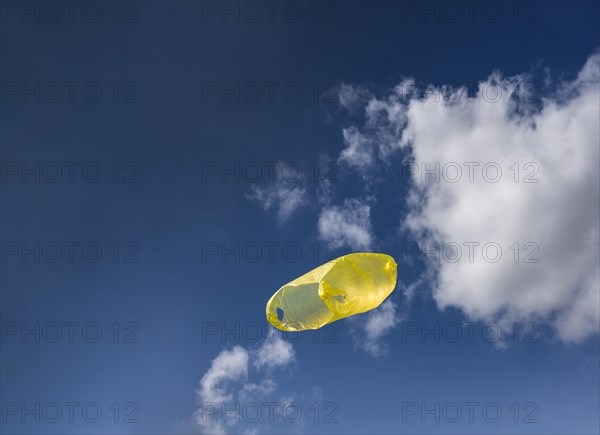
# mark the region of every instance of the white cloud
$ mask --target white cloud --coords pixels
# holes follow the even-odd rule
[[[477,95],[468,99],[466,89],[455,89],[448,102],[440,99],[442,88],[429,88],[426,94],[416,97],[416,93],[396,90],[388,99],[371,101],[367,108],[367,121],[360,134],[370,136],[378,145],[380,158],[399,149],[405,149],[415,162],[431,169],[439,162],[439,183],[429,176],[422,180],[422,168],[412,176],[412,189],[408,201],[409,213],[402,227],[430,249],[437,243],[459,243],[462,251],[461,259],[454,263],[445,258],[428,261],[434,298],[440,308],[458,307],[471,319],[502,322],[544,321],[554,326],[560,339],[569,342],[579,342],[598,332],[600,325],[600,242],[599,213],[600,183],[598,167],[600,162],[599,105],[600,55],[593,54],[573,82],[564,83],[538,103],[524,101],[518,90],[529,86],[526,75],[506,78],[496,72],[479,84]],[[496,262],[486,261],[481,248],[488,242],[496,242],[502,248],[502,257]],[[495,166],[503,171],[496,182],[485,181],[482,170],[488,162],[488,180],[495,177]],[[465,242],[477,242],[472,263]],[[473,169],[473,181],[469,180],[468,162],[480,164]],[[532,253],[539,263],[525,263],[524,258]],[[447,181],[455,177],[457,165],[463,172],[455,182]],[[335,215],[327,221],[326,228],[334,228]]]
[[[340,106],[351,112],[359,108],[362,108],[363,103],[373,97],[372,96],[371,93],[366,89],[348,84],[343,83],[339,86],[338,93],[338,97]]]
[[[400,134],[406,123],[406,109],[404,103],[407,98],[417,94],[414,80],[408,78],[395,87],[392,95],[385,100],[379,100],[371,95],[365,109],[366,122],[362,131],[355,126],[351,126],[342,130],[345,147],[340,154],[338,161],[344,163],[358,171],[366,182],[371,183],[379,179],[377,172],[381,172],[381,167],[387,165],[387,159],[393,151],[400,147]]]
[[[364,135],[355,127],[351,127],[343,130],[344,144],[345,142],[346,147],[340,154],[338,161],[346,164],[358,170],[361,174],[365,175],[371,171],[375,164],[375,158],[373,146],[370,138]]]
[[[257,368],[265,367],[269,369],[286,366],[295,360],[295,354],[292,345],[281,338],[280,334],[270,331],[263,345],[258,349],[256,358],[254,362]]]
[[[290,219],[299,208],[308,203],[308,196],[304,184],[303,177],[299,170],[297,165],[293,164],[284,165],[280,163],[276,167],[275,176],[273,180],[263,187],[256,185],[251,185],[251,194],[247,195],[248,199],[257,201],[267,211],[275,211],[278,222],[282,223]]]
[[[317,200],[320,205],[329,205],[332,201],[334,197],[334,186],[337,181],[337,177],[338,167],[336,162],[331,160],[326,153],[322,153],[319,157],[318,162],[316,167],[318,184],[317,185],[316,194]]]
[[[240,402],[244,403],[248,403],[252,401],[260,400],[260,399],[268,396],[276,390],[278,386],[276,382],[273,379],[267,378],[261,380],[257,383],[248,383],[244,384],[239,393],[238,397]]]
[[[248,353],[242,346],[236,346],[230,351],[222,351],[213,361],[210,368],[201,379],[199,395],[203,401],[220,402],[231,400],[231,396],[223,387],[223,383],[230,381],[234,381],[246,378],[248,373]]]
[[[400,318],[397,312],[397,306],[391,300],[387,300],[376,309],[366,314],[366,321],[363,319],[354,338],[357,345],[372,356],[377,357],[384,355],[387,351],[387,344],[382,341],[382,338],[396,326],[400,322]]]
[[[248,350],[239,345],[230,350],[223,350],[213,360],[210,367],[200,380],[200,388],[196,391],[199,407],[194,414],[195,422],[205,434],[226,434],[229,428],[235,427],[237,433],[245,423],[241,417],[239,410],[248,404],[254,402],[261,403],[272,399],[278,387],[274,377],[274,369],[282,369],[295,361],[295,353],[291,344],[283,340],[278,334],[270,331],[264,343],[257,349]],[[250,432],[257,428],[249,428]],[[257,370],[250,370],[253,366]]]
[[[248,353],[242,346],[236,346],[230,351],[224,350],[213,360],[210,368],[200,380],[200,388],[197,392],[198,397],[201,407],[196,413],[196,420],[199,426],[211,434],[221,435],[226,433],[226,428],[225,423],[221,420],[220,415],[215,416],[215,412],[220,412],[220,404],[230,402],[234,398],[231,391],[231,385],[238,381],[246,379],[248,375]]]
[[[349,199],[344,202],[342,206],[328,206],[323,208],[320,215],[318,223],[318,227],[320,238],[326,241],[335,243],[339,246],[348,246],[354,249],[364,250],[369,251],[372,245],[373,239],[370,218],[370,205],[357,199]]]

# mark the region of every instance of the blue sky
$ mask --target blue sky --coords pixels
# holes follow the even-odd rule
[[[0,23],[1,339],[2,433],[141,433],[430,433],[599,433],[599,206],[598,149],[599,7],[597,2],[428,2],[253,2],[171,1],[45,3],[2,1]],[[385,252],[398,262],[398,286],[378,310],[334,323],[316,332],[281,334],[266,324],[265,303],[279,287],[337,255],[363,251]]]

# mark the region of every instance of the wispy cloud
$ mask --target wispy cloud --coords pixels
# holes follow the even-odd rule
[[[264,186],[251,185],[251,193],[247,195],[248,199],[258,202],[266,211],[272,211],[276,213],[277,221],[283,223],[290,219],[301,207],[308,204],[308,195],[302,178],[290,178],[281,173],[286,165],[278,164],[274,180]]]
[[[351,85],[352,84],[342,83],[337,90],[339,103],[341,107],[351,112],[361,109],[362,110],[365,103],[373,97],[369,90],[363,87]]]
[[[373,238],[370,217],[370,206],[367,202],[356,199],[349,199],[344,202],[342,206],[327,206],[323,208],[319,217],[318,224],[319,235],[321,239],[327,242],[333,242],[340,246],[347,246],[359,250],[370,250],[373,242]]]
[[[376,309],[370,312],[365,315],[366,319],[360,319],[360,322],[354,322],[353,329],[355,343],[357,347],[365,351],[373,357],[380,357],[386,354],[388,350],[388,345],[382,340],[391,330],[399,324],[401,320],[398,308],[391,300],[387,300]]]
[[[248,373],[248,365],[249,355],[245,348],[237,346],[230,350],[224,350],[213,360],[209,369],[202,377],[200,381],[200,389],[197,391],[198,399],[202,407],[197,412],[196,418],[199,425],[209,433],[219,435],[226,433],[226,424],[219,418],[215,418],[213,412],[220,409],[220,404],[230,402],[234,398],[231,385],[237,382],[246,380]],[[210,414],[207,412],[210,408]]]
[[[363,135],[357,128],[353,126],[343,130],[344,142],[346,146],[340,154],[338,161],[356,169],[360,173],[364,176],[370,175],[376,163],[376,157],[373,143],[371,138],[367,135]]]
[[[292,345],[284,340],[277,334],[271,331],[262,346],[258,349],[254,363],[258,369],[265,367],[270,370],[280,367],[284,367],[294,361],[295,355]]]
[[[241,404],[246,404],[257,401],[264,401],[275,393],[278,387],[274,377],[274,370],[284,368],[295,362],[295,353],[291,344],[285,341],[277,334],[271,331],[260,348],[248,350],[242,346],[236,346],[230,350],[223,350],[213,360],[210,367],[201,378],[199,388],[196,393],[199,406],[194,415],[196,423],[204,433],[221,435],[227,433],[228,429],[236,426],[240,421],[238,409]],[[250,432],[256,429],[250,428]]]

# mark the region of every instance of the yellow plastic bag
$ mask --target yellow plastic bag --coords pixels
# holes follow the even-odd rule
[[[378,253],[356,253],[343,256],[324,264],[281,287],[269,300],[266,307],[267,321],[277,328],[284,331],[299,331],[318,328],[343,318],[371,310],[380,305],[395,288],[397,276],[397,265],[391,256]]]

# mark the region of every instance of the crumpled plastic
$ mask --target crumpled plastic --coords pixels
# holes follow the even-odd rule
[[[335,321],[374,309],[384,301],[395,288],[397,277],[397,264],[391,256],[379,253],[353,253],[328,262],[284,285],[271,297],[266,306],[267,321],[275,327],[284,331],[300,331],[320,328]]]

